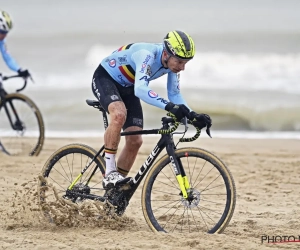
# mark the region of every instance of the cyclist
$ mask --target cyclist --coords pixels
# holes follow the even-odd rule
[[[165,110],[169,112],[179,121],[185,117],[192,119],[197,127],[202,128],[211,126],[211,120],[209,116],[205,114],[198,114],[188,108],[186,102],[180,93],[179,72],[185,69],[185,65],[195,56],[195,46],[193,40],[187,33],[178,30],[169,32],[165,37],[162,43],[135,43],[123,46],[116,50],[110,55],[103,59],[93,75],[92,88],[94,94],[100,102],[102,106],[110,115],[110,123],[104,135],[106,166],[105,178],[103,180],[103,187],[107,189],[114,186],[118,183],[128,182],[128,178],[125,178],[133,165],[139,149],[142,144],[142,135],[133,135],[125,137],[125,146],[120,154],[116,165],[115,158],[120,140],[120,131],[135,131],[143,129],[143,114],[140,99],[149,104]],[[161,97],[148,87],[149,82],[165,74],[168,74],[167,85],[168,97],[169,101]]]
[[[22,77],[29,77],[30,75],[29,71],[26,69],[22,69],[8,52],[7,49],[5,39],[8,33],[12,28],[13,26],[12,21],[8,13],[2,10],[0,10],[0,50],[4,60],[8,67],[12,70],[16,72]],[[0,80],[0,85],[1,83],[1,78]]]

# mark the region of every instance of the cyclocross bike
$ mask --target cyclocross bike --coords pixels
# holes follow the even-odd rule
[[[17,92],[24,90],[27,84],[27,78],[24,78],[24,84],[21,88],[16,90],[16,93],[7,93],[4,88],[2,82],[9,79],[20,77],[19,75],[1,77],[0,74],[0,150],[8,155],[24,155],[37,156],[40,152],[43,146],[44,140],[44,122],[41,113],[35,103],[28,97]]]
[[[104,145],[98,152],[89,146],[81,144],[72,144],[64,146],[52,154],[45,164],[42,170],[42,178],[39,178],[38,189],[40,206],[44,216],[52,222],[54,216],[52,209],[46,209],[48,203],[54,202],[58,196],[76,203],[81,202],[86,199],[104,202],[109,202],[115,213],[121,216],[125,211],[131,198],[144,178],[141,201],[143,214],[148,225],[153,231],[172,232],[190,232],[201,231],[211,233],[221,233],[227,226],[234,212],[236,200],[236,191],[234,181],[230,172],[224,163],[215,155],[203,149],[193,147],[177,148],[174,142],[174,134],[178,133],[182,135],[178,142],[188,142],[196,140],[200,135],[200,130],[196,128],[196,134],[190,138],[184,138],[188,127],[182,132],[175,132],[180,123],[169,117],[162,117],[162,129],[145,130],[130,132],[122,132],[120,136],[127,136],[141,134],[160,134],[161,138],[135,176],[124,183],[108,190],[104,190],[102,186],[102,180],[105,173]],[[108,127],[107,114],[98,101],[87,100],[87,104],[102,112],[105,129]],[[56,188],[57,192],[55,195],[49,191],[49,183]],[[166,154],[156,161],[159,155],[166,148]]]

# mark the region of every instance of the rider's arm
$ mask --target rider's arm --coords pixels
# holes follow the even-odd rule
[[[168,96],[169,100],[175,104],[183,104],[187,106],[188,107],[187,103],[186,102],[180,92],[180,88],[179,73],[178,74],[171,72],[169,73],[168,74],[168,80],[167,84]],[[189,109],[191,110],[190,107]]]
[[[151,67],[152,64],[154,59],[154,54],[151,52],[147,50],[141,50],[132,54],[132,60],[136,63],[135,76],[134,90],[136,96],[145,102],[151,105],[164,109],[168,101],[162,98],[156,93],[148,87],[149,83],[149,75],[145,74],[147,73],[147,66]]]
[[[3,40],[1,41],[0,42],[0,48],[2,55],[3,58],[8,67],[12,70],[16,72],[20,69],[20,67],[8,52],[6,46],[5,41]]]

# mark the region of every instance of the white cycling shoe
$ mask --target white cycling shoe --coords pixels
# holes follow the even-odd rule
[[[114,187],[119,184],[126,183],[131,179],[130,177],[124,178],[119,172],[115,171],[110,173],[103,179],[102,184],[104,189],[109,189],[113,187]]]

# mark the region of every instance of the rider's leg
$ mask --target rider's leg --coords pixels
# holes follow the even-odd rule
[[[125,145],[120,154],[118,158],[117,167],[118,167],[118,171],[124,176],[126,176],[130,170],[135,160],[138,153],[138,151],[142,144],[142,136],[140,135],[132,135],[130,136],[125,136]],[[133,131],[142,130],[142,128],[135,126],[131,126],[124,130],[125,132],[129,131]]]
[[[118,101],[110,104],[109,103],[108,109],[110,116],[110,121],[109,125],[106,130],[104,136],[105,151],[106,165],[106,170],[105,174],[106,176],[112,172],[117,171],[115,163],[115,158],[120,140],[120,133],[126,119],[126,109],[124,103],[120,101]]]
[[[123,127],[124,132],[131,131],[137,131],[143,129],[143,113],[141,103],[139,98],[135,96],[133,90],[132,93],[127,93],[126,95],[121,93],[122,99],[127,109],[127,114],[126,121]],[[136,158],[138,151],[142,144],[142,135],[131,135],[129,136],[125,136],[125,145],[118,157],[118,164],[117,162],[118,171],[124,176],[126,176],[130,170]]]
[[[106,169],[105,175],[108,176],[109,173],[116,171],[115,160],[115,156],[120,140],[120,133],[126,119],[126,109],[117,87],[119,85],[107,72],[100,64],[94,74],[92,84],[92,89],[94,94],[97,98],[102,106],[110,115],[110,120],[109,125],[105,132],[104,137],[105,147]]]

